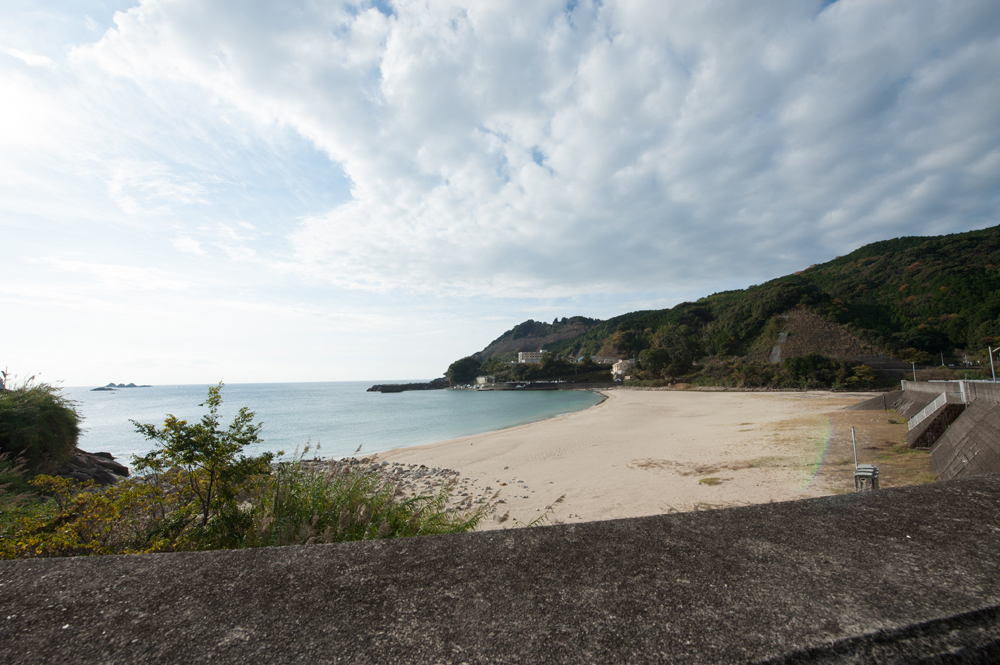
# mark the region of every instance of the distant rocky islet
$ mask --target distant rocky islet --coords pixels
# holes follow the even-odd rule
[[[111,391],[124,388],[148,388],[153,386],[147,384],[143,385],[138,385],[134,383],[128,383],[128,384],[112,382],[106,385],[92,389],[90,391]]]

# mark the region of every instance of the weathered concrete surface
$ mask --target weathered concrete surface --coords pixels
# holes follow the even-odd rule
[[[966,409],[966,404],[947,402],[939,408],[907,433],[906,441],[910,448],[931,448],[948,429],[961,415]]]
[[[899,414],[905,418],[909,419],[915,416],[937,398],[942,393],[924,393],[907,390],[902,395],[894,407]]]
[[[851,406],[845,408],[845,410],[887,410],[890,408],[895,408],[895,406],[903,396],[903,391],[899,390],[893,390],[882,393]]]
[[[990,475],[920,486],[768,505],[565,526],[337,545],[181,554],[0,562],[0,662],[418,662],[562,662],[910,662],[929,657],[935,662],[991,662],[1000,656],[1000,476]]]
[[[1000,405],[983,399],[975,401],[956,419],[938,439],[931,453],[932,469],[944,480],[975,475],[1000,472]]]
[[[954,381],[916,381],[902,380],[901,387],[905,392],[914,393],[927,393],[937,395],[943,392],[962,397],[962,401],[969,403],[979,400],[984,400],[1000,404],[1000,383],[958,380]]]

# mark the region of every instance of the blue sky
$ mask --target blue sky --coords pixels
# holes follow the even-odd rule
[[[1000,4],[991,0],[945,3],[934,0],[553,2],[527,1],[236,2],[221,0],[152,0],[135,3],[7,1],[0,8],[0,211],[4,264],[0,287],[0,366],[76,386],[119,381],[173,383],[431,378],[522,320],[581,315],[603,318],[762,282],[884,238],[961,231],[1000,224]]]

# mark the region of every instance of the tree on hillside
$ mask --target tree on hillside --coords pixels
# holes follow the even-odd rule
[[[922,365],[926,365],[931,361],[932,357],[930,354],[922,350],[911,348],[901,349],[898,356],[908,363]]]
[[[640,352],[638,357],[640,369],[647,371],[658,377],[663,375],[664,368],[671,362],[671,356],[670,352],[662,348],[656,349],[647,349]]]
[[[480,370],[481,364],[478,359],[473,356],[468,356],[452,363],[447,370],[446,375],[451,385],[471,384],[474,381]]]

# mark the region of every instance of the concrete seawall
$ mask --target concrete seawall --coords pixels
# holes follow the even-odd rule
[[[943,479],[948,479],[981,474],[1000,472],[1000,405],[983,399],[970,405],[948,428],[938,439],[931,453],[933,470]]]
[[[924,382],[902,381],[903,390],[887,393],[884,400],[906,418],[912,418],[942,394],[947,395],[948,402],[908,432],[907,441],[912,447],[930,447],[933,471],[943,480],[982,474],[1000,473],[1000,383],[969,381],[942,381]],[[877,397],[848,408],[860,410],[877,408]]]
[[[909,662],[939,655],[937,662],[996,661],[1000,653],[1000,476],[992,475],[892,490],[703,512],[450,536],[254,550],[0,562],[0,659],[4,662],[164,662],[540,663],[617,662]]]

